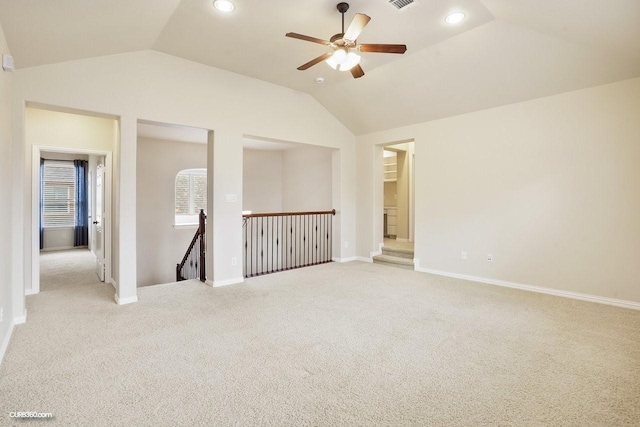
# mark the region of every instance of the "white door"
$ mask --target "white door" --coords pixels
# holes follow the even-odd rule
[[[92,224],[92,231],[95,241],[94,251],[96,258],[96,273],[101,281],[105,281],[105,251],[104,247],[105,243],[103,232],[104,204],[104,168],[103,161],[100,161],[96,167],[95,192],[95,209]]]

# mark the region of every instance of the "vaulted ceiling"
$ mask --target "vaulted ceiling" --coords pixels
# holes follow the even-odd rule
[[[295,68],[325,52],[327,47],[284,37],[289,31],[326,39],[340,32],[341,18],[336,8],[337,0],[234,0],[236,11],[226,15],[214,10],[211,0],[0,0],[0,22],[18,69],[96,56],[151,49],[252,77],[311,94],[355,134],[368,133],[640,76],[640,0],[417,0],[412,7],[399,11],[388,4],[389,0],[351,0],[346,17],[347,26],[356,12],[368,14],[372,19],[359,38],[358,43],[405,43],[409,48],[404,55],[363,53],[362,66],[367,75],[356,80],[347,72],[334,71],[323,62],[303,72]],[[467,19],[456,25],[445,24],[444,17],[452,11],[464,11]],[[324,84],[315,83],[316,77],[324,77]]]

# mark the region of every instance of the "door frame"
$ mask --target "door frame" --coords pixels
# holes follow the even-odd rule
[[[110,283],[112,278],[111,269],[112,223],[112,177],[113,175],[112,152],[108,151],[40,145],[32,145],[32,152],[32,231],[31,248],[32,246],[31,269],[31,289],[25,289],[25,295],[36,294],[40,292],[40,244],[39,240],[40,236],[39,230],[40,214],[40,160],[42,151],[71,154],[97,155],[105,157],[105,179],[104,186],[105,198],[104,202],[105,216],[103,219],[104,223],[105,269],[105,283]]]
[[[415,214],[415,138],[406,139],[390,142],[378,143],[373,145],[372,167],[373,177],[373,217],[372,215],[373,249],[372,256],[380,254],[384,243],[383,226],[384,197],[383,150],[390,148],[393,150],[392,146],[407,143],[413,143],[413,155],[407,159],[410,169],[408,175],[409,182],[408,189],[408,241],[415,244],[415,232],[414,228]]]

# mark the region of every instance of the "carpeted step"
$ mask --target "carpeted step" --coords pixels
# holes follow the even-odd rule
[[[391,256],[389,255],[378,255],[373,257],[373,262],[376,263],[381,264],[407,269],[414,270],[413,260],[408,258]]]
[[[387,255],[395,257],[405,258],[412,259],[414,258],[414,251],[412,250],[407,249],[393,248],[385,246],[383,246],[382,251],[382,255]]]

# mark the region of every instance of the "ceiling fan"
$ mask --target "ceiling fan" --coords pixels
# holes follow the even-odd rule
[[[285,35],[289,37],[324,45],[330,47],[331,51],[319,56],[296,69],[303,71],[325,60],[332,68],[342,71],[350,71],[354,78],[361,78],[365,73],[360,65],[361,57],[354,51],[366,52],[404,54],[407,48],[405,44],[358,44],[357,39],[371,18],[364,14],[357,13],[353,19],[346,32],[344,26],[344,15],[349,8],[349,3],[342,2],[336,5],[338,10],[342,15],[342,32],[332,36],[329,41],[291,32]]]

